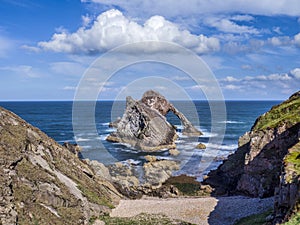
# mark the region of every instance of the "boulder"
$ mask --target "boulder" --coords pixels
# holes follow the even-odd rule
[[[206,149],[206,145],[202,143],[200,143],[195,147],[198,149],[202,149],[202,150]]]

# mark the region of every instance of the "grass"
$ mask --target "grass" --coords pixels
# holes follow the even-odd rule
[[[291,148],[289,154],[287,154],[284,160],[286,166],[285,170],[290,172],[286,179],[288,180],[286,181],[290,183],[292,182],[299,178],[300,174],[300,143],[297,144]]]
[[[201,184],[193,177],[186,176],[184,175],[179,175],[181,176],[172,177],[167,180],[165,184],[166,185],[168,186],[171,185],[175,186],[180,192],[182,195],[191,196],[209,196],[211,192],[212,191],[206,190],[201,190]]]
[[[191,223],[186,222],[178,220],[174,220],[167,217],[163,215],[156,215],[142,214],[136,215],[138,216],[128,218],[110,217],[108,215],[100,216],[99,219],[103,221],[107,225],[168,225],[172,224],[183,225],[191,225]]]
[[[295,97],[286,101],[279,105],[275,106],[268,112],[259,117],[252,129],[253,131],[260,130],[264,130],[270,128],[275,128],[287,122],[288,126],[292,126],[300,122],[300,99],[299,97]]]
[[[282,224],[285,225],[299,225],[300,223],[300,212],[297,212],[297,213],[292,216],[292,218],[287,222]]]
[[[254,214],[243,218],[236,222],[234,225],[262,225],[266,223],[266,222],[265,218],[271,214],[272,213],[272,209],[270,209],[262,213],[258,214]]]

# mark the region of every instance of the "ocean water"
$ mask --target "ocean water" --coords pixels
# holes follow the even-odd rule
[[[212,132],[211,114],[208,102],[204,101],[187,102],[180,101],[172,103],[205,134],[200,137],[190,138],[182,135],[182,126],[177,117],[170,113],[167,116],[168,121],[177,127],[177,132],[179,137],[176,142],[177,148],[181,153],[177,156],[171,156],[166,149],[152,154],[161,159],[166,159],[175,160],[181,163],[181,169],[174,174],[186,174],[198,177],[199,180],[212,169],[216,168],[227,156],[233,153],[237,148],[238,138],[251,128],[258,116],[266,112],[273,106],[280,103],[279,101],[226,101],[226,119],[215,122],[215,132]],[[0,106],[12,111],[24,119],[31,124],[37,127],[61,144],[65,142],[77,143],[83,147],[82,153],[82,157],[100,161],[101,162],[107,164],[108,162],[103,150],[95,141],[101,142],[106,154],[108,153],[117,161],[134,164],[137,168],[141,168],[145,161],[144,156],[149,154],[137,150],[127,145],[107,142],[105,139],[113,129],[108,126],[111,121],[123,114],[125,107],[125,102],[100,101],[96,104],[94,116],[93,120],[95,124],[97,135],[89,131],[89,126],[74,135],[72,121],[72,102],[0,102]],[[221,144],[214,143],[210,138],[220,136],[218,128],[226,127],[224,138]],[[200,142],[206,144],[207,148],[205,151],[194,148]],[[86,110],[83,106],[82,111]]]

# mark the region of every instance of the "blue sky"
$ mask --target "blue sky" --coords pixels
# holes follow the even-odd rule
[[[247,0],[243,1],[233,0],[222,1],[216,0],[191,0],[187,1],[179,0],[147,0],[143,1],[135,0],[128,1],[120,0],[111,1],[105,0],[42,0],[0,0],[0,100],[72,100],[80,80],[91,63],[106,52],[122,44],[151,40],[173,42],[190,50],[203,59],[215,76],[226,99],[246,100],[285,99],[300,88],[300,3],[296,0]],[[179,95],[173,83],[183,90],[193,99],[205,98],[201,90],[203,84],[195,83],[183,72],[173,67],[157,63],[145,63],[131,66],[120,70],[107,82],[99,96],[100,99],[114,99],[124,93],[130,93],[135,97],[139,97],[145,88],[152,88],[164,93],[174,92],[175,99]],[[169,82],[148,82],[151,76],[163,78]],[[150,50],[148,45],[140,50],[144,53]],[[155,54],[164,53],[165,49],[157,49]],[[144,77],[146,82],[140,82]],[[126,91],[126,87],[132,89]]]

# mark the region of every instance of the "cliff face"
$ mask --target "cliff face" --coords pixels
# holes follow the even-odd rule
[[[27,123],[14,114],[0,107],[0,219],[0,224],[88,224],[91,218],[109,210],[119,201],[120,195],[112,185],[102,177],[96,175],[93,170],[73,153],[66,148],[58,144],[38,129]]]
[[[292,146],[299,146],[300,132],[300,92],[297,92],[286,101],[274,107],[268,112],[259,117],[256,121],[250,132],[245,133],[239,140],[239,146],[236,152],[226,160],[215,170],[210,172],[207,179],[203,182],[210,184],[215,190],[215,194],[242,194],[254,197],[265,197],[274,196],[276,187],[277,203],[278,210],[285,213],[288,208],[293,208],[295,202],[290,200],[291,198],[296,197],[295,201],[299,201],[299,174],[295,175],[299,169],[299,162],[300,158],[299,153],[291,153],[295,149],[300,149]],[[293,154],[296,158],[293,162],[286,163],[289,154]],[[298,166],[296,169],[290,164],[295,165],[296,161]],[[291,176],[294,178],[289,181],[286,178]],[[292,171],[287,166],[294,168]],[[294,194],[298,191],[297,195]]]

